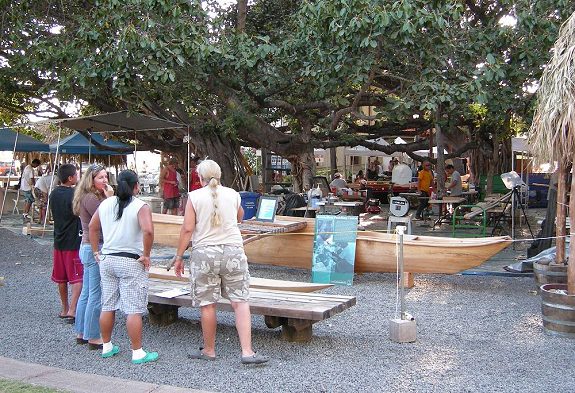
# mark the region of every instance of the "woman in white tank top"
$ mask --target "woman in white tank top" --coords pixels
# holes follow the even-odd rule
[[[243,248],[242,238],[237,223],[243,219],[243,211],[239,194],[235,190],[222,186],[220,182],[221,170],[218,164],[211,160],[205,160],[197,166],[202,188],[189,193],[184,219],[174,264],[176,275],[180,277],[184,271],[183,254],[192,239],[192,249],[190,263],[190,278],[193,304],[200,307],[203,341],[203,346],[188,355],[190,359],[212,360],[216,359],[215,340],[217,323],[216,316],[216,306],[221,296],[228,298],[235,312],[236,324],[241,347],[241,362],[245,364],[258,364],[267,362],[269,358],[253,351],[251,340],[251,315],[249,305],[249,275],[247,261]]]
[[[90,221],[89,228],[90,242],[94,256],[99,263],[102,289],[102,308],[100,318],[100,325],[103,342],[102,358],[111,358],[120,352],[119,347],[112,344],[111,338],[115,319],[116,310],[121,309],[127,316],[126,324],[131,344],[133,364],[141,364],[156,361],[158,357],[158,352],[145,352],[142,347],[142,315],[147,309],[147,272],[150,266],[150,254],[153,241],[153,227],[150,207],[135,196],[139,193],[139,183],[137,174],[129,169],[120,173],[118,177],[117,195],[102,202]],[[103,245],[99,253],[97,235],[101,228],[103,236]]]

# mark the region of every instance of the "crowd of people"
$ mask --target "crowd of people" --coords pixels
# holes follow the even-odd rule
[[[369,180],[375,180],[379,179],[383,176],[391,176],[394,168],[401,163],[397,158],[392,158],[389,163],[387,173],[381,173],[381,163],[376,159],[368,163],[365,175],[363,170],[359,170],[356,175],[350,183],[346,182],[340,172],[335,173],[329,186],[333,192],[339,194],[341,189],[350,187],[362,189],[366,189]],[[418,208],[415,215],[415,219],[423,219],[423,213],[427,207],[429,198],[434,190],[438,191],[437,182],[439,178],[432,168],[431,162],[426,160],[417,168],[417,189],[420,195]],[[461,196],[463,192],[461,175],[452,164],[445,165],[445,191],[450,196]]]
[[[138,197],[140,186],[138,176],[133,170],[124,170],[118,176],[116,190],[109,183],[106,168],[98,164],[90,165],[80,178],[74,164],[62,164],[56,171],[35,179],[35,169],[42,164],[35,158],[22,172],[20,189],[25,200],[24,215],[28,215],[31,204],[37,199],[44,216],[48,204],[54,221],[53,281],[57,284],[61,307],[58,317],[73,325],[76,343],[101,352],[102,359],[120,354],[120,347],[112,342],[116,311],[127,314],[126,327],[130,341],[132,363],[139,364],[156,361],[159,357],[157,352],[144,350],[142,345],[143,327],[142,316],[147,308],[147,279],[154,234],[150,207]],[[184,203],[184,220],[174,261],[175,275],[182,276],[184,269],[184,254],[191,242],[190,271],[191,294],[194,305],[200,308],[203,345],[189,354],[189,359],[216,360],[216,306],[221,296],[230,300],[234,311],[241,350],[241,362],[247,364],[266,363],[270,358],[254,351],[251,342],[251,318],[249,306],[249,270],[238,225],[244,214],[239,193],[221,184],[221,170],[216,161],[191,159],[189,179],[190,193],[182,190],[183,172],[178,170],[178,160],[170,159],[160,173],[160,187],[164,205],[164,213],[177,214],[180,203]],[[419,194],[423,197],[430,197],[436,181],[429,161],[424,161],[417,173]],[[454,197],[462,194],[461,176],[450,163],[446,168],[446,188]],[[370,177],[382,172],[381,164],[374,160],[367,168],[367,176],[361,169],[352,181],[364,189]],[[338,171],[329,186],[337,193],[349,185]],[[415,218],[421,218],[428,203],[422,199]],[[388,169],[392,169],[400,163],[392,160]]]
[[[79,178],[76,165],[64,164],[57,169],[58,183],[49,196],[49,204],[54,222],[54,244],[52,280],[57,284],[61,307],[58,317],[74,326],[76,345],[86,345],[89,350],[99,350],[103,359],[121,354],[120,346],[112,341],[116,312],[121,311],[126,314],[126,327],[130,341],[132,364],[143,364],[159,360],[159,352],[143,350],[143,314],[147,308],[147,284],[154,233],[150,207],[138,197],[140,186],[138,176],[133,170],[124,170],[118,175],[116,190],[109,185],[105,166],[93,164]],[[215,360],[216,305],[221,296],[229,299],[235,312],[237,329],[241,347],[240,361],[245,364],[265,364],[269,358],[253,350],[251,342],[251,316],[249,306],[249,272],[241,235],[237,224],[243,219],[240,193],[221,184],[221,169],[215,161],[205,160],[198,164],[194,159],[189,181],[193,188],[186,196],[186,209],[174,265],[176,274],[181,276],[184,269],[184,253],[192,239],[193,245],[189,262],[191,294],[194,304],[200,308],[203,345],[188,355],[189,359]],[[163,173],[164,198],[180,198],[175,160],[170,160]]]

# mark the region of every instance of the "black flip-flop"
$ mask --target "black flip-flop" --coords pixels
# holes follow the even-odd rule
[[[65,316],[67,317],[63,318],[65,322],[65,323],[70,324],[74,324],[75,322],[75,317],[71,316]]]

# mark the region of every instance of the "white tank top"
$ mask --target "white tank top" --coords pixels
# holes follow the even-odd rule
[[[141,256],[143,253],[143,234],[140,227],[138,219],[138,212],[146,203],[138,198],[133,197],[131,202],[126,206],[120,219],[116,222],[116,214],[118,207],[118,197],[110,197],[105,200],[99,205],[98,209],[103,235],[103,246],[101,252],[103,254],[108,254],[122,252],[133,253]]]
[[[241,234],[237,224],[237,216],[241,201],[240,194],[233,189],[217,185],[217,203],[221,224],[219,227],[212,227],[211,220],[214,210],[214,201],[212,195],[212,189],[208,186],[193,191],[189,193],[189,197],[196,214],[196,225],[192,239],[192,249],[199,247],[210,245],[232,245],[243,246]]]

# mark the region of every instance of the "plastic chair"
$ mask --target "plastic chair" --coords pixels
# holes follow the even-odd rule
[[[391,215],[388,218],[388,220],[387,233],[391,233],[393,223],[396,227],[399,224],[406,224],[407,226],[407,234],[410,235],[412,234],[412,216],[410,213],[409,215],[400,217],[395,216]]]
[[[452,237],[475,237],[478,235],[482,237],[486,236],[487,213],[483,207],[475,205],[458,205],[454,210],[452,216]],[[477,216],[481,221],[476,220],[470,221],[464,222],[465,218],[465,214],[461,209],[470,209],[473,208],[478,208],[482,210],[481,214]],[[479,233],[457,232],[462,229],[473,229],[478,230],[479,228]]]

